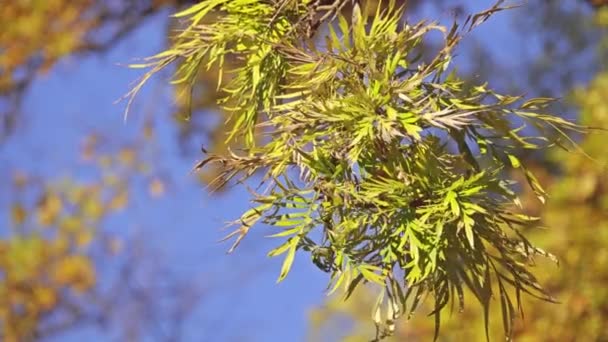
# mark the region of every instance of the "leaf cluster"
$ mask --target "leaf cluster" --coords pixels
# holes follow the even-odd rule
[[[484,84],[466,84],[450,68],[454,49],[465,34],[505,7],[495,6],[450,27],[424,22],[412,24],[404,20],[403,10],[390,1],[386,7],[377,6],[375,11],[354,4],[350,19],[341,14],[340,9],[347,1],[337,0],[329,6],[310,1],[215,0],[202,2],[176,15],[187,18],[189,25],[177,38],[173,47],[135,67],[151,67],[132,95],[155,73],[178,60],[183,61],[176,73],[176,83],[192,82],[198,68],[219,65],[220,74],[230,72],[231,80],[223,90],[225,96],[218,104],[232,113],[228,141],[243,141],[245,148],[227,156],[211,155],[196,166],[201,169],[212,163],[222,163],[224,171],[217,182],[237,181],[251,190],[253,206],[236,221],[237,229],[226,238],[236,237],[235,248],[257,222],[271,227],[273,237],[284,241],[268,255],[285,257],[278,281],[286,278],[298,250],[307,251],[316,265],[330,275],[330,292],[342,287],[348,295],[361,283],[375,283],[382,288],[373,317],[379,328],[378,339],[392,332],[396,317],[412,314],[426,296],[432,297],[437,330],[441,321],[441,312],[452,301],[463,307],[465,288],[470,291],[488,316],[493,286],[497,285],[506,336],[510,336],[522,292],[551,301],[530,270],[534,255],[551,255],[534,246],[521,233],[521,229],[535,224],[536,219],[519,213],[514,184],[506,171],[521,169],[534,193],[544,202],[546,195],[533,173],[516,156],[518,149],[541,150],[553,145],[569,148],[574,144],[567,133],[585,129],[548,113],[552,99],[540,98],[523,101],[522,97],[499,94]],[[420,56],[421,46],[430,32],[441,32],[444,46],[432,56]],[[229,71],[222,68],[226,55],[243,61],[242,66]],[[216,21],[202,24],[201,19],[212,12],[219,17]],[[256,189],[249,188],[253,174],[262,174]]]

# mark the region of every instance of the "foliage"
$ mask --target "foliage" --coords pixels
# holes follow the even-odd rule
[[[338,1],[324,7],[309,1],[218,0],[202,2],[175,15],[188,20],[188,26],[179,33],[172,48],[131,67],[151,67],[129,95],[134,95],[149,78],[175,61],[182,61],[175,73],[174,83],[192,84],[200,68],[219,67],[219,81],[227,74],[231,78],[219,103],[231,113],[228,140],[242,142],[241,153],[227,156],[212,155],[197,164],[197,170],[213,163],[221,163],[225,169],[214,185],[220,186],[231,180],[244,184],[254,174],[262,173],[263,192],[251,189],[253,206],[236,221],[234,250],[256,222],[272,226],[272,237],[286,239],[269,256],[285,255],[279,281],[286,278],[298,250],[308,251],[317,267],[331,274],[330,292],[342,287],[349,296],[359,283],[374,283],[382,287],[373,315],[379,327],[378,338],[391,333],[397,316],[413,313],[425,295],[433,297],[436,330],[446,305],[455,300],[462,309],[466,288],[483,307],[486,321],[494,284],[499,290],[505,333],[509,337],[522,292],[551,301],[530,270],[534,255],[551,255],[532,245],[521,233],[521,229],[535,224],[536,219],[519,213],[513,204],[520,204],[507,170],[520,169],[539,200],[544,203],[546,195],[535,176],[514,154],[520,149],[542,150],[551,145],[571,148],[568,132],[585,129],[546,112],[552,99],[538,98],[522,102],[522,97],[502,95],[483,85],[466,84],[449,70],[453,52],[462,36],[503,8],[497,5],[448,28],[433,23],[403,23],[403,10],[390,1],[387,9],[354,6],[351,21],[338,12],[348,2]],[[417,56],[424,38],[436,31],[443,33],[444,45],[434,56]],[[226,58],[241,60],[243,65],[235,69],[225,69]],[[218,18],[210,23],[202,21],[208,14]]]
[[[20,120],[24,97],[32,83],[54,67],[58,63],[67,60],[71,62],[84,55],[100,55],[118,46],[122,39],[144,24],[147,19],[167,9],[173,11],[197,1],[191,0],[117,0],[103,1],[81,0],[44,0],[8,1],[0,11],[0,22],[10,23],[0,34],[0,48],[3,52],[0,56],[0,143],[13,132],[16,126],[26,121]],[[223,121],[228,113],[215,111],[218,94],[215,90],[218,81],[216,72],[200,72],[196,84],[191,91],[181,84],[174,85],[175,110],[172,116],[179,130],[178,138],[184,150],[200,146],[200,135],[204,137],[206,148],[216,153],[226,153],[228,146],[224,144],[223,133],[225,128],[213,124],[218,118]],[[214,167],[198,174],[203,182],[207,183],[217,176],[219,169]],[[181,29],[178,22],[170,21],[166,30]],[[409,8],[415,8],[421,0],[409,0]],[[227,59],[226,63],[238,65],[238,61]],[[167,36],[167,44],[171,44],[171,37]],[[186,94],[194,94],[193,100]],[[205,20],[214,20],[210,15]]]
[[[32,82],[41,74],[49,70],[58,62],[71,55],[103,52],[114,47],[121,39],[143,23],[145,19],[159,12],[166,6],[177,7],[181,5],[192,4],[192,0],[114,0],[104,1],[82,0],[22,0],[4,2],[0,11],[0,22],[7,23],[0,34],[0,114],[0,138],[10,134],[16,123],[24,95]]]
[[[74,327],[79,323],[92,318],[108,320],[117,309],[113,301],[121,297],[123,291],[130,291],[126,286],[137,273],[128,269],[147,267],[139,260],[133,259],[126,253],[120,253],[123,240],[109,234],[104,227],[111,218],[128,206],[133,175],[140,173],[146,174],[146,165],[135,147],[125,147],[117,151],[103,151],[99,146],[99,136],[91,135],[85,142],[82,156],[84,160],[97,165],[98,178],[80,181],[69,178],[53,181],[16,171],[14,175],[10,193],[15,194],[10,205],[11,222],[10,229],[5,229],[0,244],[0,267],[2,274],[0,281],[0,327],[2,341],[30,341],[48,337]],[[113,265],[119,275],[120,291],[108,290],[107,276],[105,282],[100,281],[99,273],[103,271],[102,265]],[[150,196],[160,196],[163,191],[163,181],[156,177],[149,177]],[[122,300],[121,307],[127,307],[132,300]],[[128,266],[124,270],[118,265],[126,260]]]
[[[62,60],[76,61],[83,55],[100,55],[119,45],[122,39],[144,24],[147,19],[167,9],[172,11],[195,2],[194,0],[133,0],[115,1],[65,0],[33,1],[9,1],[0,12],[0,21],[10,23],[0,35],[0,47],[3,51],[0,61],[0,141],[14,131],[16,125],[27,121],[20,120],[24,96],[32,83]],[[570,58],[586,48],[584,44],[572,42],[572,38],[580,39],[586,28],[575,21],[580,14],[560,2],[539,2],[527,4],[528,9],[540,15],[518,21],[514,26],[526,31],[525,36],[543,40],[545,54],[537,60],[527,61],[521,56],[516,56],[527,71],[521,73],[530,75],[536,88],[554,87],[574,78],[581,73],[581,65],[592,66],[586,60],[573,62],[578,66],[574,69],[566,64],[558,70],[551,67],[551,61],[559,60],[572,62]],[[173,117],[178,128],[181,147],[191,151],[193,144],[197,150],[203,136],[206,150],[225,155],[228,147],[239,148],[239,144],[226,145],[223,138],[224,126],[214,124],[223,120],[230,114],[223,111],[218,112],[215,103],[219,95],[215,90],[218,80],[215,72],[200,72],[194,84],[174,84],[175,111]],[[520,90],[524,79],[511,79],[513,75],[484,50],[480,50],[473,63],[476,67],[475,73],[480,73],[489,80],[511,81]],[[466,2],[437,0],[426,3],[445,13],[460,13],[464,10]],[[198,174],[203,182],[207,183],[216,177],[221,167],[214,164]],[[421,6],[421,0],[408,0],[406,11],[415,15]],[[178,22],[172,21],[166,29],[182,29]],[[238,61],[228,58],[224,62],[231,67],[238,65]],[[350,10],[350,4],[345,4],[343,11],[347,16]],[[562,92],[546,92],[550,96],[559,96]],[[213,21],[214,17],[210,15],[202,20]],[[225,76],[221,84],[226,84],[229,78]],[[401,5],[406,1],[398,0],[396,4]],[[567,25],[554,24],[564,22],[572,23]],[[365,0],[375,4],[377,0]],[[600,3],[588,1],[596,6]],[[330,0],[323,0],[326,5]],[[166,43],[171,43],[171,36]]]
[[[96,226],[105,213],[105,205],[101,200],[100,186],[68,183],[40,188],[19,175],[17,182],[21,183],[19,192],[31,193],[35,198],[28,207],[23,201],[15,202],[12,207],[13,231],[10,236],[0,241],[0,263],[4,276],[0,284],[0,303],[3,340],[10,341],[31,340],[45,335],[46,327],[45,317],[53,315],[71,315],[73,306],[81,297],[90,295],[97,282],[96,272],[91,256],[91,244],[96,238],[100,244],[104,241],[97,238]]]
[[[205,149],[216,154],[228,154],[228,147],[233,149],[242,147],[239,143],[234,141],[226,142],[224,138],[226,128],[222,123],[230,116],[230,112],[217,106],[217,100],[222,96],[221,88],[227,86],[231,78],[231,74],[224,74],[221,80],[218,80],[217,64],[209,70],[202,68],[192,82],[173,84],[175,103],[175,117],[180,131],[179,138],[183,145],[187,146],[191,145],[193,138],[202,135],[205,139]],[[206,185],[217,176],[222,167],[216,164],[206,168],[197,174]],[[224,69],[229,70],[241,67],[243,61],[231,55],[226,55],[224,62]],[[406,9],[408,13],[414,13],[421,7],[422,1],[418,0],[408,0]],[[200,20],[206,23],[212,23],[217,19],[215,13],[210,13]],[[341,10],[348,17],[352,8],[350,3],[346,3]],[[183,22],[175,21],[174,30],[183,30]],[[375,0],[366,0],[374,5],[386,6],[386,4]],[[444,5],[444,0],[435,0],[434,4]],[[397,0],[396,5],[403,5],[406,0]],[[330,0],[323,0],[321,4],[330,4]],[[201,141],[196,140],[195,144],[197,148]]]
[[[606,190],[606,167],[608,163],[604,134],[588,134],[579,144],[590,157],[557,150],[549,154],[546,163],[535,163],[534,168],[542,183],[549,184],[549,191],[552,195],[545,208],[536,208],[534,194],[524,188],[521,194],[523,205],[528,214],[541,215],[543,224],[551,228],[551,234],[532,229],[527,232],[531,239],[540,243],[557,256],[560,262],[560,268],[539,267],[538,277],[549,293],[560,302],[559,307],[536,305],[526,298],[526,314],[516,321],[514,328],[514,338],[519,341],[602,341],[607,339],[605,324],[608,314],[608,297],[605,288],[608,261],[606,216],[608,201]],[[356,293],[356,299],[346,303],[338,297],[332,298],[324,307],[314,310],[311,314],[313,341],[320,334],[331,334],[337,322],[345,319],[354,323],[353,329],[340,333],[346,333],[345,340],[362,341],[373,333],[366,324],[369,308],[373,305],[371,291],[364,289]],[[580,122],[584,125],[603,128],[608,127],[608,107],[604,100],[608,92],[608,74],[604,71],[588,86],[575,88],[570,100],[580,108]],[[442,337],[441,341],[483,340],[482,324],[483,312],[474,308],[468,308],[462,312],[454,313],[444,322],[444,326],[451,334]],[[422,316],[407,324],[397,325],[394,340],[398,341],[411,339],[426,340],[431,338],[433,330]],[[608,21],[603,19],[608,13],[608,8],[596,13],[595,23],[602,29],[608,26]],[[498,338],[502,330],[501,323],[497,321],[490,321],[490,336]],[[493,306],[492,313],[500,314],[500,307]],[[599,47],[605,50],[606,35],[604,30],[603,43]],[[426,307],[427,312],[433,307]]]
[[[526,308],[525,315],[516,321],[514,327],[514,339],[518,341],[602,341],[607,339],[605,325],[608,309],[608,294],[605,289],[608,260],[607,210],[608,198],[606,191],[606,165],[608,161],[604,146],[605,138],[602,134],[590,134],[580,144],[593,158],[562,152],[552,154],[552,168],[559,167],[563,174],[553,175],[544,172],[543,183],[550,183],[551,198],[542,212],[542,222],[551,228],[551,234],[536,230],[529,231],[531,239],[540,242],[559,257],[560,268],[539,267],[538,277],[548,290],[559,302],[558,306],[535,305],[532,301],[525,299]],[[368,289],[361,289],[353,295],[353,299],[345,303],[338,295],[334,297],[322,308],[318,308],[311,313],[312,333],[311,340],[319,340],[318,335],[326,336],[335,333],[336,322],[346,319],[354,323],[352,330],[340,331],[346,341],[366,341],[373,332],[367,323],[369,310],[373,305],[373,292]],[[587,88],[577,89],[574,98],[582,107],[581,120],[585,125],[607,127],[608,108],[603,100],[608,92],[608,76],[604,72]],[[440,341],[483,340],[483,311],[468,307],[464,312],[453,313],[444,321],[444,328],[450,333],[440,337]],[[415,339],[424,341],[432,338],[433,330],[423,316],[414,318],[407,324],[399,324],[396,328],[395,341]],[[498,339],[502,332],[501,321],[490,321],[490,336]],[[534,199],[525,192],[521,195],[525,208],[529,208],[528,203]],[[500,314],[500,307],[494,305],[491,311],[495,314]],[[423,311],[432,311],[433,307],[427,304]],[[543,166],[537,165],[539,173]]]

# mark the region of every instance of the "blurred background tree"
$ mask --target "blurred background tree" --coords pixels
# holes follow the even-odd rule
[[[151,250],[136,237],[128,238],[113,232],[107,226],[112,224],[112,216],[132,208],[131,198],[137,182],[145,183],[148,197],[157,198],[164,195],[165,181],[144,159],[146,152],[145,143],[152,138],[150,130],[138,143],[116,149],[102,148],[102,137],[94,134],[87,136],[83,144],[81,157],[95,176],[85,180],[72,176],[50,179],[13,169],[12,179],[2,186],[10,195],[6,202],[10,208],[10,224],[3,231],[4,239],[0,240],[0,267],[2,274],[0,281],[0,337],[5,341],[28,341],[46,339],[89,325],[101,328],[111,325],[121,340],[139,340],[146,337],[157,339],[170,339],[179,335],[180,316],[170,317],[178,311],[187,312],[197,300],[199,288],[170,278],[161,265],[150,262]],[[166,328],[157,327],[159,321],[165,321]],[[159,298],[170,302],[161,307]]]

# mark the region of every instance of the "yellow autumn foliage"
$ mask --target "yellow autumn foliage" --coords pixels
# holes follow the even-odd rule
[[[116,256],[123,250],[121,239],[103,234],[103,222],[109,216],[128,207],[130,198],[130,181],[134,176],[143,175],[138,171],[143,163],[136,148],[118,149],[116,153],[99,154],[95,144],[84,144],[91,165],[95,166],[101,158],[107,157],[107,164],[101,168],[97,179],[83,182],[67,178],[53,182],[18,171],[14,172],[11,191],[16,197],[9,207],[12,226],[0,240],[0,341],[29,341],[37,339],[42,322],[53,314],[83,304],[70,302],[70,297],[79,298],[97,295],[98,275],[96,269],[100,260],[92,257],[94,249],[96,254],[101,250],[109,257]],[[144,178],[150,185],[151,196],[161,196],[165,190],[163,180],[158,176]]]
[[[53,282],[60,286],[66,287],[70,287],[81,293],[85,292],[93,286],[95,282],[95,273],[90,259],[81,255],[69,255],[62,258],[55,263],[52,268],[51,275]]]
[[[43,196],[38,205],[37,212],[38,223],[42,226],[48,226],[53,225],[56,221],[61,211],[63,206],[62,201],[56,194],[50,192]]]
[[[27,235],[17,236],[7,240],[0,240],[0,267],[5,275],[0,283],[0,327],[5,341],[21,341],[30,339],[41,317],[57,308],[59,298],[67,291],[82,293],[92,288],[95,284],[95,272],[92,262],[86,254],[71,254],[70,249],[59,246],[69,246],[71,237],[66,235],[59,235],[58,238],[49,240],[41,237],[39,233],[32,233]]]

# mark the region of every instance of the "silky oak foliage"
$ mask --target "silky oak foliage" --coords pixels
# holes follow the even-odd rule
[[[299,250],[307,252],[316,266],[330,274],[329,292],[342,288],[347,297],[362,283],[376,284],[381,289],[373,313],[378,339],[392,334],[397,317],[414,313],[425,297],[431,296],[436,336],[444,309],[451,301],[463,309],[465,290],[482,306],[486,323],[494,287],[498,293],[506,336],[511,336],[522,293],[552,301],[531,271],[535,255],[553,257],[528,241],[521,230],[537,223],[537,219],[521,213],[513,179],[509,176],[513,168],[522,173],[538,199],[544,203],[546,195],[532,171],[516,156],[520,149],[539,150],[556,145],[568,149],[578,148],[567,134],[587,129],[548,113],[552,98],[525,99],[497,93],[485,84],[466,84],[451,68],[453,52],[464,35],[504,8],[498,4],[449,27],[427,22],[409,23],[403,15],[403,9],[390,0],[385,7],[338,0],[327,5],[312,1],[206,0],[175,15],[187,21],[170,48],[131,67],[150,69],[128,95],[133,97],[151,76],[179,60],[173,83],[192,85],[200,70],[217,70],[222,97],[217,104],[231,113],[227,142],[239,142],[242,148],[227,155],[210,155],[195,166],[197,170],[219,162],[224,169],[212,186],[219,187],[234,181],[250,189],[252,207],[233,223],[238,227],[225,238],[237,238],[230,250],[234,250],[255,224],[266,224],[273,237],[284,241],[268,255],[285,257],[278,281],[285,279]],[[434,32],[443,35],[443,46],[432,55],[421,55],[421,43]],[[227,58],[242,61],[237,69],[226,68]],[[348,19],[340,11],[348,3],[354,7]],[[216,19],[210,23],[203,19],[211,14]],[[230,76],[230,81],[222,87],[222,78]]]
[[[589,134],[579,144],[591,157],[560,151],[550,154],[551,169],[559,168],[560,174],[545,174],[544,183],[549,183],[551,198],[541,212],[543,224],[551,228],[550,234],[546,230],[531,229],[527,231],[529,238],[540,243],[559,257],[559,267],[548,267],[541,263],[537,274],[539,280],[559,302],[558,306],[548,305],[539,305],[529,298],[522,298],[526,309],[524,315],[516,320],[513,329],[513,338],[518,341],[603,341],[608,339],[608,331],[604,328],[608,311],[608,293],[606,289],[608,257],[607,211],[608,204],[606,168],[607,160],[604,134]],[[369,318],[369,311],[374,305],[374,291],[368,288],[359,288],[350,301],[344,302],[340,296],[334,296],[324,305],[312,311],[310,315],[310,341],[322,340],[322,336],[341,335],[343,341],[367,341],[374,331],[366,322]],[[604,127],[608,125],[608,107],[603,99],[608,93],[608,75],[602,73],[587,87],[576,89],[573,98],[581,108],[581,122],[586,125]],[[484,314],[481,309],[468,307],[462,312],[452,312],[446,316],[441,327],[450,333],[440,337],[440,341],[478,341],[484,338],[483,326]],[[414,317],[409,321],[398,323],[392,341],[414,340],[431,340],[434,329],[424,314],[433,311],[428,303],[422,307],[422,315]],[[489,333],[493,340],[498,339],[503,332],[502,321],[490,320]],[[527,213],[536,200],[530,191],[524,191],[520,196]],[[352,322],[351,328],[337,331],[338,323],[345,321]],[[500,314],[501,307],[493,305],[492,314]]]
[[[608,203],[606,192],[606,166],[608,162],[605,146],[605,134],[592,133],[584,136],[579,143],[587,155],[566,152],[560,150],[548,151],[544,161],[531,166],[543,184],[547,184],[551,197],[545,208],[539,208],[534,193],[524,188],[520,194],[525,213],[541,216],[543,225],[550,227],[550,231],[531,229],[527,230],[528,237],[544,246],[559,258],[559,267],[538,267],[537,276],[546,289],[560,302],[558,306],[536,305],[531,298],[524,299],[526,306],[525,314],[515,322],[513,336],[518,341],[602,341],[608,339],[605,323],[608,312],[608,298],[606,290],[608,256],[606,226],[606,211]],[[342,335],[344,341],[365,341],[373,332],[367,324],[369,310],[373,305],[373,290],[359,289],[352,301],[345,302],[338,296],[333,296],[324,306],[311,311],[311,341],[335,333]],[[574,88],[569,99],[579,110],[579,121],[584,125],[604,128],[608,126],[608,107],[604,100],[608,92],[608,76],[604,70],[587,86]],[[441,337],[440,341],[483,340],[483,311],[476,308],[468,308],[462,312],[449,314],[442,326],[450,333]],[[431,339],[433,329],[422,314],[405,324],[397,324],[394,341]],[[584,18],[582,22],[594,22],[595,30],[601,32],[603,39],[598,42],[599,54],[604,54],[606,49],[607,8]],[[492,320],[489,329],[491,337],[499,338],[502,332],[501,321]],[[337,322],[352,321],[352,329],[336,331]],[[493,305],[492,314],[500,314],[500,307]],[[432,308],[427,305],[422,312],[431,312]]]

